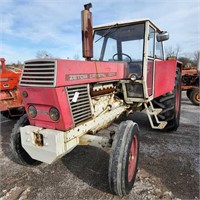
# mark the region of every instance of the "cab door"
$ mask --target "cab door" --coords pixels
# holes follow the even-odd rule
[[[154,96],[154,89],[156,74],[156,69],[155,71],[156,65],[156,63],[164,60],[163,46],[163,42],[162,41],[158,42],[156,39],[156,35],[158,34],[157,30],[152,26],[149,23],[148,27],[147,46],[147,62],[146,66],[147,74],[146,79],[147,91],[146,91],[148,98],[151,98],[151,100]]]

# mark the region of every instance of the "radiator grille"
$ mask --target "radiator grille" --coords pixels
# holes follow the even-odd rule
[[[55,86],[56,68],[56,62],[52,60],[39,60],[35,61],[29,61],[25,63],[20,81],[20,85],[23,86],[49,87],[53,87]]]
[[[67,92],[69,101],[70,102],[71,110],[72,115],[75,126],[76,125],[81,122],[91,117],[91,111],[89,98],[88,89],[88,85],[81,85],[77,86],[72,86],[66,87]],[[78,98],[74,100],[76,101],[74,102],[73,102],[75,94],[78,94]]]

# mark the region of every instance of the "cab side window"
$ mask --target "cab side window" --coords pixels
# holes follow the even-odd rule
[[[157,42],[156,40],[156,49],[155,58],[159,59],[164,60],[163,47],[162,42]]]
[[[155,35],[155,31],[150,25],[149,30],[149,32],[148,41],[149,39],[148,43],[149,47],[148,48],[148,57],[149,57],[153,58],[154,56],[154,47]]]

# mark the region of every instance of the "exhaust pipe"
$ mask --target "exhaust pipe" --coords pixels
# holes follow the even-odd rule
[[[81,11],[82,19],[82,53],[84,58],[89,61],[93,56],[93,36],[92,38],[93,33],[92,18],[92,14],[89,10],[92,6],[92,4],[90,2],[89,4],[85,4],[84,7],[85,9]]]
[[[2,67],[2,73],[6,71],[5,60],[4,58],[0,58],[0,60]]]

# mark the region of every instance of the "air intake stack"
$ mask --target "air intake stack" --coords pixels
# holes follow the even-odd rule
[[[5,59],[4,58],[0,58],[0,60],[2,67],[2,73],[6,71]]]
[[[84,7],[85,9],[81,12],[82,18],[82,47],[83,57],[87,59],[85,60],[91,60],[91,59],[93,56],[93,40],[92,36],[93,32],[92,21],[92,14],[89,10],[92,6],[92,4],[91,3],[84,5]]]

